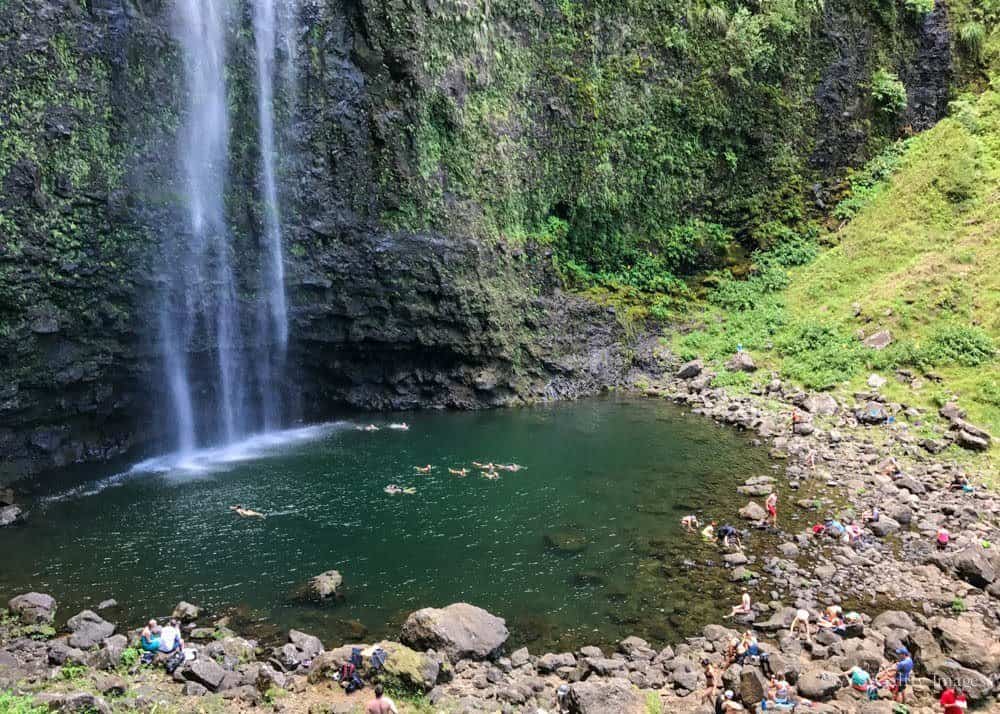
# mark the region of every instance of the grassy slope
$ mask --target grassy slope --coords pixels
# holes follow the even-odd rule
[[[946,325],[978,326],[1000,346],[1000,94],[996,80],[992,89],[955,103],[952,114],[932,129],[909,141],[893,176],[879,185],[855,218],[829,237],[835,245],[807,264],[787,271],[788,287],[761,293],[751,309],[735,310],[729,306],[703,305],[685,314],[693,330],[672,336],[672,346],[681,357],[704,356],[719,367],[740,343],[753,354],[759,366],[811,387],[828,386],[845,395],[864,388],[870,371],[879,371],[890,379],[883,391],[892,399],[933,411],[945,400],[956,395],[972,421],[985,427],[996,437],[992,451],[973,466],[995,480],[1000,468],[1000,356],[975,368],[944,362],[929,368],[944,381],[919,379],[914,387],[891,377],[895,365],[922,372],[911,364],[858,348],[854,334],[889,328],[897,343],[892,349],[921,350]],[[802,333],[816,326],[831,332],[830,344],[815,345],[813,350],[788,347],[803,344]],[[738,388],[766,379],[722,372],[717,382]],[[972,456],[953,446],[947,456],[972,461]]]
[[[807,266],[794,270],[786,298],[789,313],[795,321],[825,321],[850,330],[888,328],[895,338],[923,346],[942,325],[957,322],[980,326],[1000,345],[1000,94],[989,90],[973,103],[959,105],[954,114],[910,143],[900,168],[871,204],[840,232],[838,245]],[[888,389],[891,395],[928,404],[953,391],[974,421],[983,424],[1000,438],[1000,375],[995,362],[978,367],[940,366],[933,370],[944,377],[943,389],[928,387],[914,392],[893,381]],[[858,375],[851,386],[859,386],[866,375]],[[862,312],[855,318],[855,303]],[[956,202],[955,195],[969,196]]]

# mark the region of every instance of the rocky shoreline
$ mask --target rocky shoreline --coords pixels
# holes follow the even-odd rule
[[[70,634],[57,637],[49,629],[56,602],[38,594],[10,604],[19,617],[0,625],[0,690],[14,686],[56,710],[151,710],[159,702],[180,711],[203,696],[216,696],[236,709],[263,705],[282,711],[350,712],[365,695],[345,697],[330,679],[355,647],[381,646],[389,655],[383,676],[398,690],[411,692],[434,711],[565,711],[581,713],[711,711],[700,695],[704,687],[703,658],[722,669],[721,684],[752,710],[767,695],[767,681],[758,665],[729,663],[723,652],[743,630],[755,630],[774,670],[819,712],[894,712],[891,700],[865,701],[839,674],[858,664],[873,674],[890,663],[896,647],[907,646],[917,664],[909,692],[909,711],[939,711],[934,695],[949,684],[965,690],[976,709],[992,710],[1000,693],[1000,555],[991,545],[1000,539],[1000,499],[980,487],[970,492],[950,488],[961,467],[941,461],[934,446],[911,432],[927,415],[883,399],[876,389],[844,404],[828,394],[808,394],[773,380],[756,394],[735,395],[711,386],[712,376],[700,363],[688,363],[671,376],[633,375],[649,398],[669,398],[719,422],[755,431],[784,465],[783,477],[750,479],[737,498],[758,498],[774,488],[780,495],[781,526],[795,520],[799,532],[782,532],[775,552],[763,552],[758,544],[723,559],[736,579],[748,582],[755,599],[753,614],[730,626],[707,624],[700,635],[658,650],[635,636],[621,641],[612,653],[594,646],[564,653],[504,652],[507,630],[504,621],[465,603],[411,614],[396,641],[348,643],[328,651],[318,639],[294,630],[285,645],[267,650],[229,630],[225,618],[202,627],[195,609],[177,609],[201,655],[169,679],[161,670],[122,670],[122,654],[138,634],[114,634],[116,627],[91,611],[70,618]],[[864,629],[845,638],[826,629],[806,641],[788,631],[798,608],[813,614],[833,603],[861,611]],[[875,508],[881,512],[877,522],[866,522],[859,548],[813,534],[801,524],[823,520],[824,513],[857,517]],[[946,549],[936,549],[933,536],[943,524],[953,535]],[[76,679],[63,678],[67,666],[89,668]],[[953,424],[961,414],[951,405],[942,414]],[[950,430],[957,442],[965,430],[961,425]],[[744,511],[755,520],[759,513],[748,505]]]

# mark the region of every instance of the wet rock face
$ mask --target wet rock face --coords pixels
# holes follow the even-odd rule
[[[485,659],[496,653],[507,640],[509,634],[504,620],[494,616],[482,609],[465,603],[457,603],[442,609],[425,608],[411,614],[403,625],[401,639],[403,643],[418,650],[431,649],[444,653],[454,662],[463,659]]]

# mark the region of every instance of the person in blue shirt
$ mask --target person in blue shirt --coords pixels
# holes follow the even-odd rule
[[[898,660],[895,665],[879,675],[879,679],[883,679],[883,675],[892,675],[894,680],[895,688],[893,699],[897,702],[905,704],[906,696],[905,692],[909,684],[913,672],[914,664],[912,657],[906,647],[900,647],[895,650]]]

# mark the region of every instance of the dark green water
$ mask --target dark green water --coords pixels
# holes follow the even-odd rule
[[[124,477],[88,484],[72,493],[38,494],[26,526],[0,531],[0,595],[7,597],[30,588],[55,594],[65,616],[112,596],[124,605],[113,617],[122,626],[136,626],[149,616],[166,614],[180,598],[222,613],[233,609],[247,619],[303,628],[333,642],[345,640],[363,624],[369,637],[395,634],[406,614],[418,608],[468,600],[508,619],[515,643],[529,643],[535,649],[610,643],[632,633],[659,643],[692,633],[727,611],[739,594],[721,569],[702,565],[719,557],[716,550],[681,532],[679,517],[691,511],[730,521],[741,503],[733,488],[745,478],[772,472],[764,450],[751,447],[744,435],[682,412],[667,402],[605,399],[534,408],[470,413],[420,412],[405,415],[410,431],[357,432],[358,423],[387,423],[382,417],[366,417],[259,448],[259,452],[216,454],[197,470],[156,471],[149,465]],[[311,576],[334,567],[345,577],[345,600],[320,607],[296,601],[294,591]],[[464,479],[448,474],[447,468],[471,467],[472,460],[522,464],[525,469],[490,482],[474,470]],[[546,543],[548,533],[586,544],[581,552],[563,553]],[[269,514],[266,520],[240,519],[227,508],[238,502]],[[389,482],[418,488],[415,495],[389,496],[382,491]],[[432,475],[417,475],[413,466],[431,463]]]

